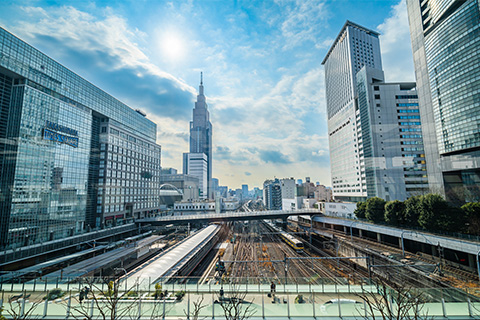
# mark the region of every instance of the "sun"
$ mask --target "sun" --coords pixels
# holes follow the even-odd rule
[[[180,60],[184,57],[186,48],[185,47],[185,43],[183,37],[178,33],[174,32],[170,32],[166,34],[162,37],[161,49],[163,53],[168,59],[173,60]]]

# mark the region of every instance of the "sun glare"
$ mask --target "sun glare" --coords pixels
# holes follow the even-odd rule
[[[185,48],[184,41],[181,36],[177,33],[167,33],[163,38],[162,45],[162,50],[166,57],[172,60],[181,60],[185,54]]]

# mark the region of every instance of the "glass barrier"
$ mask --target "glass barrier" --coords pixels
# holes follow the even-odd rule
[[[225,318],[225,313],[232,309],[247,312],[253,317],[260,318],[290,317],[294,318],[331,317],[364,317],[381,316],[381,312],[396,312],[401,308],[405,310],[405,301],[409,302],[410,308],[405,311],[412,315],[418,313],[425,317],[480,317],[480,299],[478,289],[440,289],[436,288],[412,289],[399,296],[395,290],[378,286],[366,279],[349,283],[339,279],[319,279],[314,283],[307,283],[304,278],[297,281],[265,278],[259,279],[248,278],[211,281],[197,278],[175,279],[162,282],[158,284],[151,284],[150,279],[133,280],[89,278],[74,282],[67,282],[62,279],[44,279],[19,283],[4,283],[1,290],[0,305],[4,308],[3,315],[9,318],[63,318],[67,316],[75,318],[112,317],[112,313],[116,313],[114,318],[144,319],[161,318],[186,318],[187,313],[192,318],[196,315],[201,318],[206,317]],[[272,280],[275,284],[275,289],[270,288]]]

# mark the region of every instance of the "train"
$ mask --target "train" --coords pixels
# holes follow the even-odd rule
[[[299,240],[295,237],[279,228],[275,226],[272,222],[265,220],[264,221],[264,222],[272,232],[274,232],[279,233],[279,234],[283,241],[289,245],[291,247],[297,252],[299,253],[303,252],[304,248],[304,246],[303,242]]]

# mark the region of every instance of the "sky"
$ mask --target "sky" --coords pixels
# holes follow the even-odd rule
[[[182,170],[182,154],[189,151],[189,126],[202,70],[206,97],[213,129],[213,176],[233,190],[244,184],[261,187],[265,179],[291,177],[302,179],[308,176],[314,182],[330,185],[330,166],[327,128],[324,71],[321,62],[347,19],[379,32],[386,81],[415,81],[405,0],[297,0],[234,1],[222,0],[184,1],[144,0],[120,1],[85,1],[2,0],[0,4],[0,26],[22,39],[132,108],[143,110],[157,125],[157,143],[162,146],[162,166]]]

